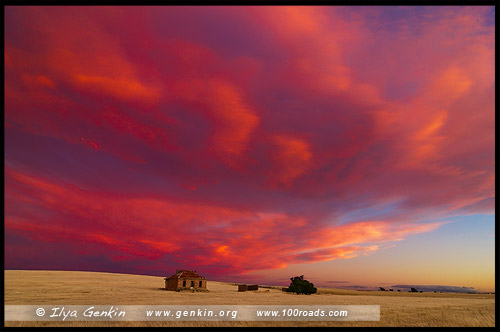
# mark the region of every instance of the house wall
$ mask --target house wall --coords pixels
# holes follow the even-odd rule
[[[178,288],[177,284],[178,284],[176,279],[169,279],[165,281],[165,285],[166,289],[169,289],[174,290]]]
[[[175,290],[181,288],[190,288],[191,286],[191,281],[194,281],[194,285],[193,288],[205,288],[206,290],[206,280],[183,278],[179,278],[181,279],[169,279],[165,281],[165,285],[166,289]],[[186,285],[184,287],[183,281],[186,281]],[[200,284],[200,280],[201,282],[201,287]]]
[[[178,280],[178,288],[189,288],[191,287],[191,283],[193,280],[194,284],[193,288],[200,288],[206,288],[206,280],[201,279],[194,279],[186,278],[184,279],[182,278]],[[183,286],[183,281],[186,281],[186,286]],[[200,287],[200,285],[200,280],[202,284],[202,286]]]

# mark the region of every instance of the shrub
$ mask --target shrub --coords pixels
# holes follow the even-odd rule
[[[293,292],[299,294],[313,294],[317,293],[317,288],[314,287],[314,284],[306,280],[305,280],[303,275],[299,276],[298,276],[291,278],[290,277],[291,282],[290,286],[287,288],[286,292]]]

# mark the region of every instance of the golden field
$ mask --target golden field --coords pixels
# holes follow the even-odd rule
[[[44,271],[29,271],[5,270],[5,305],[42,305],[53,304],[76,305],[188,305],[376,305],[380,305],[381,320],[376,322],[342,322],[338,321],[310,322],[216,322],[185,321],[175,322],[170,321],[126,322],[4,322],[5,326],[23,327],[28,326],[40,327],[45,326],[119,326],[144,327],[169,326],[204,327],[215,326],[269,326],[274,327],[289,326],[319,326],[407,326],[430,327],[438,326],[451,327],[495,327],[495,295],[481,294],[385,292],[371,291],[360,291],[326,288],[318,288],[318,294],[310,295],[299,295],[282,292],[281,287],[265,288],[250,292],[238,292],[235,284],[212,281],[207,282],[208,293],[176,292],[161,290],[164,285],[164,277],[90,272]]]

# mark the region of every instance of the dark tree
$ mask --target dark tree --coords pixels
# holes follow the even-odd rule
[[[317,292],[317,288],[314,287],[314,284],[306,280],[305,280],[303,275],[299,276],[298,276],[291,278],[290,277],[291,282],[290,286],[287,288],[286,292],[293,292],[299,294],[314,294]]]
[[[379,287],[379,291],[386,291],[386,289],[382,287]]]
[[[415,288],[411,288],[410,292],[417,292],[419,291]]]

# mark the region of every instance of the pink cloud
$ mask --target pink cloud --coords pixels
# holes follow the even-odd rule
[[[187,261],[206,268],[214,274],[241,273],[296,264],[348,258],[370,253],[413,234],[433,231],[442,224],[441,218],[468,213],[494,213],[494,29],[487,21],[488,8],[424,8],[422,13],[412,8],[286,7],[277,6],[237,8],[139,7],[66,8],[12,7],[6,10],[5,72],[6,188],[6,231],[11,240],[6,246],[7,263],[40,264],[37,251],[68,250],[60,259],[71,269],[71,254],[92,268],[92,259],[116,269],[144,266],[152,272]],[[363,210],[370,214],[380,206],[385,213],[352,217]],[[277,254],[264,260],[264,250]],[[26,250],[15,242],[27,243]]]

